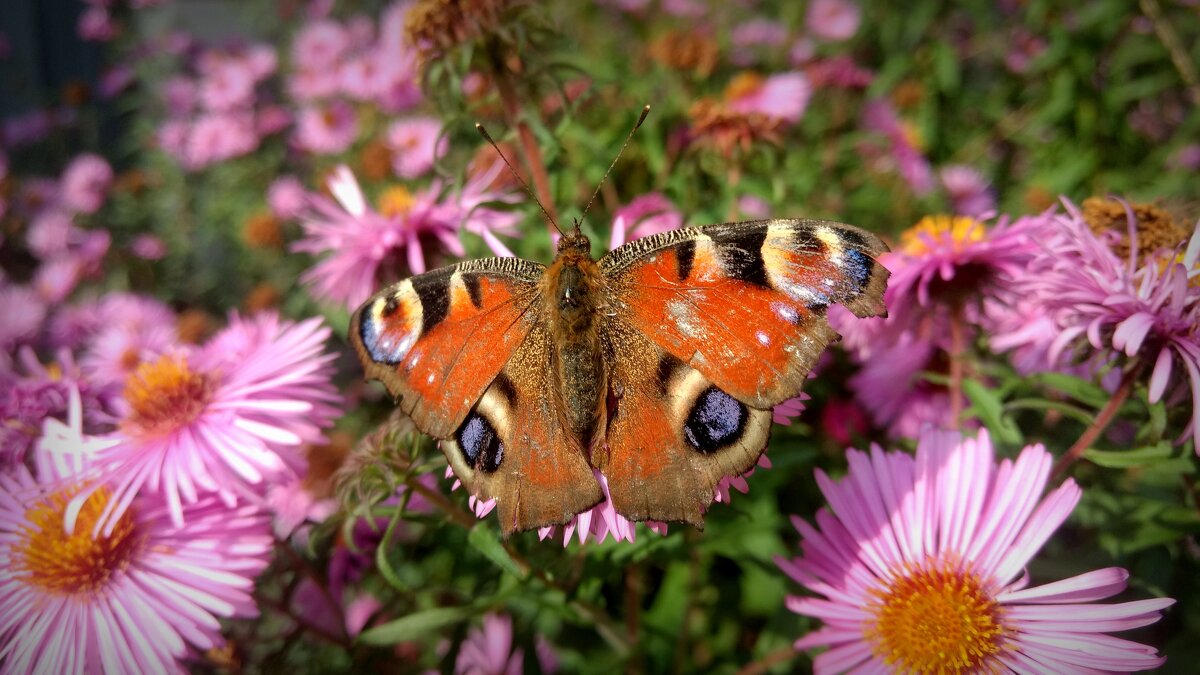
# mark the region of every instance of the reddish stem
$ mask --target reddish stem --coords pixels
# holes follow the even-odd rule
[[[1092,424],[1087,427],[1078,439],[1056,463],[1053,472],[1056,477],[1062,474],[1090,448],[1100,435],[1109,425],[1131,393],[1141,371],[1141,367],[1136,365],[1125,372],[1116,391],[1097,415]]]

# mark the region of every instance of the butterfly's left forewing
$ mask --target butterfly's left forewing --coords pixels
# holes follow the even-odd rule
[[[533,310],[538,298],[538,282],[544,270],[543,265],[514,258],[493,258],[466,262],[418,275],[382,290],[363,304],[352,316],[349,336],[369,378],[381,380],[420,430],[437,438],[449,438],[524,340],[539,313]]]
[[[610,365],[610,388],[616,406],[610,413],[606,449],[597,462],[608,481],[614,508],[635,519],[684,520],[698,524],[719,480],[751,469],[765,446],[772,407],[798,394],[806,376],[830,340],[837,337],[824,316],[830,304],[842,304],[861,317],[880,313],[887,272],[875,259],[885,248],[876,236],[844,224],[810,220],[772,220],[681,229],[638,240],[617,249],[599,261],[607,283],[608,320],[604,331]]]

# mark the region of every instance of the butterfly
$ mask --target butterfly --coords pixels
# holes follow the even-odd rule
[[[811,368],[835,333],[824,316],[832,304],[841,304],[860,317],[882,314],[887,272],[875,259],[887,249],[875,234],[841,223],[802,219],[774,219],[681,228],[632,241],[595,260],[589,239],[577,227],[560,238],[550,266],[513,257],[470,260],[411,277],[377,293],[352,314],[349,336],[369,378],[380,379],[420,430],[438,439],[456,476],[474,497],[494,500],[504,534],[566,522],[604,499],[594,468],[605,476],[614,510],[632,520],[681,521],[700,527],[719,480],[751,470],[767,446],[774,406],[797,395]]]

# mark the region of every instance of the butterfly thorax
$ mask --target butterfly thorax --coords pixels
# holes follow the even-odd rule
[[[585,450],[589,448],[602,419],[607,391],[607,383],[599,331],[604,280],[598,265],[590,254],[590,242],[584,235],[574,232],[560,239],[557,256],[544,277],[542,293],[544,311],[549,318],[555,347],[554,354],[558,393],[561,399],[564,418],[562,422]]]

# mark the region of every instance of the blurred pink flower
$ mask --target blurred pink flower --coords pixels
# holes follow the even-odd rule
[[[197,97],[197,88],[195,83],[189,78],[179,75],[168,78],[161,86],[161,95],[167,109],[168,114],[173,117],[180,117],[190,114],[196,105]]]
[[[115,38],[118,32],[117,26],[108,10],[103,7],[92,6],[85,9],[79,17],[76,27],[77,33],[81,39],[90,41],[107,42]]]
[[[29,224],[25,237],[30,253],[43,260],[67,253],[73,245],[77,245],[84,232],[75,226],[72,214],[60,208],[44,208],[37,213]]]
[[[524,665],[524,649],[513,645],[512,617],[502,614],[490,613],[483,616],[481,626],[471,629],[460,647],[453,671],[455,675],[519,675],[526,672]],[[557,671],[557,658],[547,642],[541,641],[535,647],[540,672],[550,675]]]
[[[609,246],[610,250],[614,249],[627,242],[655,234],[679,228],[683,223],[683,218],[674,205],[665,195],[657,192],[651,192],[636,197],[627,204],[617,209],[612,222]]]
[[[788,30],[786,26],[778,21],[762,18],[756,18],[743,22],[732,29],[730,36],[731,47],[730,58],[733,63],[743,67],[753,64],[761,53],[782,46],[788,39]]]
[[[265,488],[294,474],[304,465],[300,446],[322,441],[322,430],[340,413],[335,406],[340,400],[331,382],[333,354],[323,351],[330,332],[317,318],[297,324],[281,320],[271,312],[261,312],[248,320],[233,316],[229,325],[201,348],[177,350],[140,365],[125,385],[120,429],[111,436],[120,441],[97,457],[98,484],[112,490],[112,497],[97,521],[97,533],[110,534],[137,493],[154,493],[162,497],[174,523],[184,524],[184,503],[192,503],[212,492],[231,505],[244,498],[259,503]],[[73,501],[77,506],[86,493]]]
[[[341,24],[329,19],[319,19],[304,25],[294,39],[292,47],[292,59],[294,66],[301,70],[315,71],[332,70],[351,47],[351,38]]]
[[[272,484],[267,488],[265,504],[273,515],[274,531],[277,538],[285,540],[298,533],[307,523],[320,523],[338,511],[337,501],[329,498],[318,499],[307,489],[303,480],[298,475],[284,481]]]
[[[772,207],[768,201],[755,195],[744,195],[738,198],[738,210],[742,217],[753,219],[763,219],[768,218],[772,211]]]
[[[256,128],[253,113],[240,111],[223,113],[206,113],[199,116],[187,132],[182,151],[178,157],[185,168],[192,170],[196,170],[250,153],[258,147],[260,138]]]
[[[951,201],[955,213],[975,217],[989,217],[994,210],[996,205],[986,180],[978,170],[966,165],[947,165],[939,171],[941,181]]]
[[[93,538],[92,525],[114,497],[105,489],[94,491],[86,502],[69,509],[68,500],[82,488],[79,480],[64,484],[50,475],[35,480],[23,466],[0,476],[0,653],[4,653],[6,670],[14,673],[103,671],[108,672],[172,672],[184,669],[184,660],[195,653],[224,645],[218,618],[257,616],[253,593],[255,576],[266,567],[273,545],[266,516],[255,507],[230,508],[210,497],[187,507],[186,525],[175,524],[161,502],[142,495],[126,510],[110,533]]]
[[[812,88],[804,73],[795,70],[771,75],[758,81],[756,86],[741,88],[727,101],[730,110],[740,113],[758,113],[792,123],[799,121],[807,107],[812,94]]]
[[[166,245],[161,238],[151,234],[140,234],[135,237],[130,245],[130,251],[139,258],[146,260],[160,260],[166,256],[167,250]]]
[[[60,185],[60,197],[62,204],[71,210],[81,213],[90,214],[98,210],[105,202],[108,189],[113,181],[113,171],[110,165],[100,156],[93,154],[81,154],[73,159],[63,172]]]
[[[861,67],[850,57],[846,55],[840,55],[829,58],[818,59],[810,62],[804,68],[814,89],[829,87],[864,89],[870,85],[874,79],[874,71]]]
[[[302,108],[298,113],[295,141],[300,148],[318,154],[338,154],[348,149],[358,136],[359,126],[357,114],[351,105],[343,101],[335,101],[318,107],[312,106]]]
[[[1174,169],[1188,171],[1195,171],[1200,168],[1200,143],[1192,143],[1183,146],[1173,152],[1167,162],[1168,166]]]
[[[1018,25],[1014,28],[1008,41],[1009,49],[1004,60],[1009,70],[1017,74],[1022,74],[1029,70],[1033,60],[1048,48],[1046,40],[1029,32],[1026,28]]]
[[[859,27],[861,16],[861,12],[857,4],[851,0],[812,0],[808,6],[805,22],[805,27],[810,34],[819,39],[832,42],[847,40],[855,35]]]
[[[865,127],[869,130],[877,132],[885,136],[889,142],[892,163],[916,195],[924,195],[931,191],[934,185],[932,170],[927,159],[922,155],[915,142],[915,133],[912,128],[901,122],[891,104],[881,98],[866,103],[863,118]]]
[[[304,210],[308,203],[307,193],[297,176],[286,175],[275,179],[267,190],[267,203],[273,214],[280,219],[291,219],[299,216]]]
[[[636,537],[636,522],[629,520],[617,512],[611,504],[607,480],[599,471],[595,471],[595,476],[601,487],[605,499],[594,507],[575,516],[566,525],[545,527],[538,530],[539,540],[555,539],[561,534],[563,547],[567,546],[573,537],[577,538],[581,545],[590,539],[597,544],[604,542],[610,536],[616,541],[634,542]],[[645,524],[648,529],[664,536],[667,531],[667,523],[646,520]],[[476,509],[477,516],[482,517]],[[483,512],[491,511],[490,507]]]
[[[18,345],[30,343],[36,338],[48,311],[47,305],[34,290],[27,286],[10,284],[0,279],[0,315],[5,318],[0,323],[0,349],[12,352]]]
[[[103,100],[110,100],[127,89],[134,83],[136,76],[133,66],[127,63],[120,63],[107,68],[103,72],[96,86],[97,95]]]
[[[976,440],[949,431],[922,434],[915,457],[874,447],[867,453],[848,449],[849,473],[837,482],[817,470],[817,482],[830,505],[817,513],[815,527],[795,516],[793,523],[802,536],[801,557],[775,559],[781,570],[816,596],[790,596],[785,604],[795,613],[820,619],[825,626],[796,640],[795,649],[828,648],[814,658],[814,671],[826,673],[866,670],[881,672],[1126,672],[1156,668],[1165,661],[1152,648],[1107,635],[1156,622],[1173,600],[1164,598],[1105,605],[1090,604],[1125,590],[1127,571],[1109,567],[1032,588],[1026,566],[1078,503],[1082,491],[1070,479],[1041,500],[1053,460],[1041,445],[1026,447],[1015,460],[996,461],[988,434],[982,430]]]
[[[448,139],[442,135],[442,124],[439,119],[427,117],[418,117],[395,121],[389,128],[387,134],[387,143],[392,152],[392,163],[396,176],[406,179],[418,178],[432,169],[436,161],[444,155],[448,148]]]
[[[240,59],[226,57],[207,70],[199,83],[200,100],[209,111],[222,112],[251,107],[254,103],[256,78],[248,63]]]
[[[702,0],[662,0],[660,4],[663,11],[672,16],[687,18],[698,18],[704,16],[709,10],[707,3]]]

